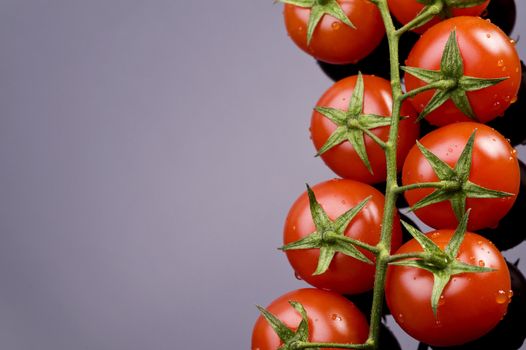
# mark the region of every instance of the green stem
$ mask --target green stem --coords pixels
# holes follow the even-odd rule
[[[423,92],[435,89],[447,90],[457,85],[457,84],[458,83],[453,80],[440,80],[423,86],[419,88],[412,90],[406,93],[401,96],[402,100],[413,97]]]
[[[396,188],[398,188],[397,177],[397,145],[401,106],[403,93],[401,83],[399,61],[399,38],[388,7],[387,0],[377,0],[376,3],[381,13],[386,30],[389,46],[391,77],[391,81],[393,100],[392,112],[389,138],[385,149],[387,165],[386,194],[382,224],[381,239],[377,246],[379,251],[377,255],[375,279],[373,294],[373,301],[371,314],[369,335],[367,343],[373,345],[373,349],[378,349],[378,343],[382,312],[385,288],[385,282],[391,247],[391,242],[392,232],[397,195]]]
[[[395,34],[399,37],[403,34],[411,30],[419,27],[425,24],[437,15],[441,13],[444,8],[443,0],[437,0],[431,5],[426,6],[422,12],[416,17],[401,28],[396,30]]]
[[[319,343],[301,342],[297,342],[299,343],[295,343],[294,349],[303,349],[326,348],[331,348],[352,349],[373,349],[372,345],[370,344],[354,344],[332,343]]]
[[[427,183],[416,183],[408,185],[396,187],[398,188],[394,189],[398,194],[402,193],[406,191],[417,189],[434,188],[441,188],[445,187],[445,183],[443,182],[431,182]]]

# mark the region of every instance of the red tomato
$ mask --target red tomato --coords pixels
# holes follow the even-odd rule
[[[376,245],[380,239],[382,218],[385,198],[379,191],[368,185],[350,180],[335,179],[318,184],[312,188],[318,201],[330,219],[334,220],[350,209],[356,206],[367,197],[373,196],[366,205],[349,224],[345,232],[347,236],[371,245]],[[316,269],[319,257],[319,249],[307,249],[305,250],[286,250],[287,257],[297,276],[316,287],[337,292],[343,294],[357,294],[372,289],[374,282],[375,267],[337,252],[326,272],[320,275],[312,276]],[[297,200],[289,211],[284,228],[284,244],[288,244],[299,240],[316,231],[311,215],[308,196],[305,192]],[[397,213],[395,214],[393,234],[393,251],[401,245],[401,229]],[[369,259],[374,260],[374,255],[359,248]]]
[[[341,64],[356,63],[374,50],[380,43],[385,33],[383,22],[378,8],[368,0],[338,0],[342,9],[356,29],[354,29],[329,15],[325,15],[319,23],[314,32],[310,45],[307,45],[307,26],[311,11],[310,9],[287,4],[284,8],[284,16],[287,32],[294,42],[303,50],[317,59],[328,63]]]
[[[400,23],[405,24],[412,20],[424,9],[425,5],[415,0],[388,0],[389,7],[391,12]],[[465,8],[451,8],[451,13],[453,17],[464,16],[478,16],[482,14],[489,4],[490,0],[488,0],[481,5]],[[438,17],[436,17],[424,25],[414,29],[415,32],[422,33],[442,20]]]
[[[471,134],[476,130],[469,181],[485,188],[515,194],[511,197],[486,199],[474,198],[468,198],[466,202],[466,208],[472,208],[468,225],[468,230],[477,230],[483,228],[497,226],[498,222],[510,210],[514,203],[520,187],[520,172],[516,152],[502,135],[493,129],[483,124],[467,122],[452,124],[438,129],[426,135],[420,142],[424,146],[452,168],[454,168]],[[427,182],[436,182],[438,178],[427,160],[416,146],[408,153],[402,172],[402,181],[404,185]],[[434,228],[455,228],[458,223],[448,200],[416,210],[415,214],[425,223]],[[405,192],[405,197],[411,207],[420,200],[434,191],[434,189],[419,189]]]
[[[360,344],[365,342],[368,336],[368,323],[365,317],[352,302],[335,293],[314,289],[300,289],[286,294],[278,298],[268,306],[267,310],[275,316],[288,327],[293,330],[297,329],[301,320],[301,316],[288,302],[293,301],[301,303],[306,310],[309,322],[309,342],[331,342]],[[260,315],[255,324],[252,335],[252,350],[276,350],[282,345],[281,340],[265,319]]]
[[[386,180],[386,162],[384,150],[368,136],[364,135],[366,149],[373,173],[371,174],[350,142],[346,141],[320,155],[324,162],[339,176],[371,184],[382,182]],[[365,91],[364,95],[363,114],[373,114],[390,117],[392,113],[392,97],[390,81],[370,75],[363,75]],[[398,167],[400,170],[407,154],[419,135],[419,124],[415,123],[416,113],[410,104],[407,102],[402,105],[401,115],[409,118],[400,121],[397,155]],[[357,76],[352,76],[339,81],[326,91],[317,103],[316,107],[329,107],[344,111],[348,110],[350,98],[356,86]],[[337,128],[336,124],[315,110],[312,115],[310,131],[315,148],[319,151]],[[384,126],[370,130],[384,142],[388,139],[390,127]]]
[[[463,60],[465,76],[480,78],[509,78],[493,86],[479,90],[466,92],[474,113],[480,122],[485,123],[503,114],[506,109],[516,100],[521,81],[521,63],[514,44],[506,34],[490,22],[476,17],[455,17],[437,24],[422,35],[412,50],[406,62],[406,66],[435,70],[439,70],[443,51],[451,32],[455,29],[458,44]],[[440,126],[461,121],[471,121],[457,107],[449,100],[430,114],[425,118],[432,124]],[[410,100],[414,106],[420,113],[434,95],[435,89],[419,94]],[[427,84],[406,73],[405,78],[406,85],[408,92]]]
[[[506,262],[499,251],[491,242],[479,235],[467,232],[456,260],[472,265],[483,266],[496,270],[492,272],[480,273],[466,273],[453,276],[442,293],[437,312],[436,319],[431,308],[431,296],[434,280],[431,272],[411,267],[389,266],[386,282],[386,298],[388,306],[398,324],[412,337],[427,344],[438,346],[448,346],[462,344],[480,337],[495,327],[505,314],[512,295],[510,277]],[[440,230],[426,235],[444,250],[454,234],[453,230]],[[402,246],[396,253],[399,254],[423,251],[420,245],[414,238]]]

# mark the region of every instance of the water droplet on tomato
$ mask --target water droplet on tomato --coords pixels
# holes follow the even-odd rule
[[[484,267],[485,266],[485,262],[483,260],[479,260],[478,264],[480,267]]]
[[[343,320],[341,316],[337,314],[332,314],[332,317],[331,315],[332,320],[337,321],[341,321]]]
[[[398,317],[398,322],[402,324],[404,323],[404,318],[403,314],[399,314]]]
[[[495,301],[496,299],[497,304],[502,304],[506,303],[509,299],[507,293],[503,290],[499,290],[498,292]]]
[[[516,97],[518,96],[514,96],[510,101],[510,104],[512,104],[516,103],[518,98]]]
[[[498,67],[503,67],[504,65],[504,60],[500,59],[497,63]]]
[[[302,277],[296,272],[295,271],[294,275],[296,279],[301,281],[302,279]]]
[[[440,297],[438,305],[441,306],[445,305],[446,302],[444,297],[443,295],[441,296]]]
[[[331,26],[333,30],[339,30],[341,27],[341,23],[339,22],[335,22],[337,21],[333,22]]]
[[[491,38],[491,34],[489,33],[487,33],[486,36],[487,38]]]

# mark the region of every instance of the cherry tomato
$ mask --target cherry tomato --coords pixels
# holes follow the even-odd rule
[[[314,31],[310,45],[307,45],[307,28],[311,10],[285,3],[284,16],[287,32],[294,42],[303,50],[319,60],[330,63],[339,64],[355,63],[365,57],[377,47],[385,34],[385,30],[380,12],[374,4],[367,0],[337,0],[342,9],[356,29],[354,29],[333,17],[325,14]]]
[[[286,294],[273,301],[266,309],[292,330],[296,330],[302,320],[300,314],[288,302],[294,301],[302,304],[307,313],[309,328],[309,342],[329,342],[361,344],[365,342],[368,336],[368,323],[365,317],[354,304],[336,293],[314,289],[300,289]],[[281,340],[265,319],[260,315],[255,324],[252,335],[252,350],[278,350],[282,344]]]
[[[504,217],[514,204],[520,185],[520,171],[516,152],[502,135],[493,129],[483,124],[467,122],[452,124],[438,129],[428,134],[420,141],[422,145],[433,153],[452,168],[456,166],[458,160],[472,133],[476,130],[469,181],[484,188],[509,193],[514,195],[503,198],[466,198],[466,208],[472,209],[468,226],[468,230],[477,230],[483,228],[497,226],[500,219]],[[431,166],[418,147],[414,146],[410,151],[405,161],[402,173],[402,181],[403,185],[428,182],[435,182],[439,180]],[[449,201],[443,201],[417,210],[414,213],[425,223],[434,228],[455,228],[458,223]],[[434,189],[416,189],[404,193],[410,207],[434,191]]]
[[[425,5],[415,0],[388,0],[389,7],[391,12],[400,23],[405,24],[412,20],[424,9]],[[490,1],[488,0],[484,3],[480,5],[464,8],[451,8],[451,13],[453,17],[462,16],[478,16],[482,14],[487,7]],[[414,29],[415,32],[419,33],[423,33],[428,29],[442,20],[437,16],[422,26]]]
[[[386,175],[386,162],[384,150],[368,136],[364,135],[366,150],[373,174],[369,171],[353,146],[349,141],[345,141],[322,154],[321,159],[339,176],[371,184],[385,181]],[[364,114],[374,114],[389,117],[392,112],[392,98],[390,82],[379,77],[364,75],[363,77],[365,90],[362,110]],[[398,168],[400,169],[407,154],[419,135],[419,124],[415,123],[416,113],[408,102],[402,105],[401,115],[409,118],[400,121],[397,155]],[[357,76],[351,76],[336,83],[327,90],[317,103],[316,107],[328,107],[344,111],[348,111],[350,98],[354,91],[357,83]],[[334,122],[315,110],[312,115],[310,131],[315,148],[319,151],[338,127]],[[388,139],[390,126],[382,126],[370,130],[384,142]]]
[[[466,92],[473,111],[480,122],[485,123],[503,114],[510,104],[516,101],[517,95],[521,82],[521,63],[514,44],[507,35],[496,26],[489,22],[477,17],[456,17],[439,23],[424,33],[411,52],[406,62],[406,66],[435,70],[439,70],[443,51],[451,32],[455,29],[458,45],[463,59],[464,71],[464,76],[479,78],[509,78],[493,86],[474,91]],[[460,121],[471,121],[468,117],[459,110],[450,99],[428,115],[426,119],[432,124],[440,126]],[[410,100],[418,112],[422,111],[434,94],[436,90],[429,90],[415,96]],[[408,92],[427,84],[406,72],[405,77],[406,85]]]
[[[371,195],[371,199],[348,225],[344,235],[371,245],[376,245],[380,239],[382,218],[385,198],[380,192],[368,185],[351,180],[335,179],[315,185],[312,189],[318,201],[330,219],[333,221]],[[358,294],[369,290],[373,287],[375,266],[337,252],[328,269],[324,274],[312,276],[316,270],[319,258],[319,249],[306,249],[304,250],[286,250],[287,257],[297,276],[316,287],[337,292],[343,294]],[[284,244],[295,242],[307,236],[316,231],[311,215],[307,193],[304,193],[298,198],[289,211],[284,228]],[[401,230],[397,214],[395,213],[392,244],[394,250],[401,245]],[[361,249],[359,249],[365,256],[374,261],[374,255]]]
[[[496,247],[482,236],[467,232],[461,245],[457,260],[472,265],[483,266],[495,269],[495,271],[482,273],[467,273],[454,275],[444,289],[439,304],[436,318],[431,308],[431,296],[434,280],[433,274],[425,270],[411,267],[389,266],[386,281],[386,295],[387,303],[397,323],[410,335],[418,340],[431,345],[442,346],[459,345],[480,337],[495,327],[505,314],[512,295],[510,277],[506,262]],[[439,230],[426,235],[443,250],[454,235],[453,230]],[[411,240],[398,250],[396,254],[400,254],[423,251],[420,244],[415,240]]]

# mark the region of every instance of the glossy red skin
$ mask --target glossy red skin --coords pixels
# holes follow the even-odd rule
[[[401,24],[406,24],[412,20],[424,9],[425,5],[420,3],[416,0],[388,0],[389,7],[391,12]],[[490,1],[488,0],[486,2],[480,5],[467,8],[456,8],[452,9],[452,17],[465,16],[480,16],[487,7]],[[436,17],[424,25],[413,30],[413,31],[421,34],[434,25],[441,21],[440,17]]]
[[[327,213],[330,219],[334,220],[366,198],[372,196],[371,200],[367,204],[350,223],[345,233],[347,236],[375,246],[380,240],[382,218],[385,198],[382,193],[368,185],[350,180],[336,179],[318,184],[312,188],[318,201]],[[309,249],[307,250],[292,250],[286,251],[287,257],[297,276],[314,286],[321,289],[329,290],[343,294],[358,294],[372,289],[374,282],[375,267],[339,253],[336,254],[329,268],[324,274],[313,276],[317,266],[319,255],[319,249]],[[316,230],[311,215],[307,193],[303,193],[291,207],[286,220],[284,230],[284,244],[292,243],[309,235]],[[395,213],[392,243],[394,252],[401,244],[402,237],[398,214]],[[368,258],[374,261],[374,256],[370,253],[360,249]]]
[[[301,320],[301,315],[289,304],[289,300],[301,303],[306,310],[309,322],[309,342],[327,342],[360,344],[365,342],[368,336],[368,323],[365,317],[354,304],[345,298],[335,293],[314,289],[300,289],[286,294],[278,298],[268,306],[267,310],[274,315],[290,328],[296,330]],[[255,324],[252,335],[252,350],[277,350],[282,344],[280,339],[264,318],[260,315]]]
[[[476,17],[456,17],[439,23],[424,33],[413,48],[406,62],[406,66],[417,67],[434,70],[439,70],[443,49],[452,30],[456,30],[459,46],[464,63],[464,75],[479,78],[496,78],[508,77],[510,78],[494,86],[466,93],[471,104],[474,112],[480,122],[485,123],[503,114],[510,104],[516,100],[521,80],[521,70],[520,59],[515,48],[509,37],[496,26],[486,20]],[[461,121],[471,121],[449,99],[445,104],[429,114],[426,118],[431,124],[439,126]],[[411,102],[418,112],[422,111],[434,94],[435,90],[431,90],[414,96]],[[408,92],[427,84],[406,73],[405,78],[406,85]]]
[[[307,26],[310,14],[310,9],[287,4],[284,7],[284,16],[287,32],[297,46],[318,60],[334,64],[343,64],[356,63],[374,50],[380,43],[385,33],[385,28],[378,8],[368,0],[340,0],[341,7],[356,29],[352,28],[331,16],[326,15],[322,18],[314,32],[309,46],[307,46]]]
[[[373,172],[373,175],[368,170],[350,143],[346,141],[324,153],[321,157],[328,167],[341,177],[351,179],[370,184],[382,182],[386,180],[386,162],[384,150],[368,136],[365,136],[366,149]],[[392,96],[390,82],[382,78],[364,74],[364,113],[386,116],[392,116]],[[420,129],[419,124],[415,122],[417,114],[409,102],[402,104],[401,115],[409,118],[400,121],[397,155],[398,170],[402,167],[405,157],[418,138]],[[316,107],[330,107],[343,110],[348,110],[349,100],[356,86],[357,76],[351,76],[336,83],[326,91],[317,103]],[[336,125],[331,121],[318,112],[314,111],[311,120],[311,137],[316,150],[320,149],[336,129]],[[371,129],[374,134],[384,141],[388,141],[390,126]]]
[[[429,272],[421,269],[397,266],[389,266],[386,281],[386,298],[388,306],[397,323],[410,335],[419,341],[436,346],[446,346],[459,345],[478,338],[492,329],[505,315],[511,296],[511,284],[507,265],[499,250],[489,241],[482,236],[467,232],[456,259],[468,264],[483,266],[495,269],[496,271],[484,273],[461,274],[453,276],[443,293],[438,308],[438,320],[434,317],[431,306],[431,296],[434,276]],[[440,230],[427,234],[441,249],[444,249],[454,234],[454,230]],[[421,247],[414,238],[402,246],[396,253],[399,254],[423,251]]]
[[[428,149],[453,168],[473,131],[477,129],[473,152],[471,169],[469,180],[476,184],[487,188],[514,194],[512,197],[493,199],[467,199],[467,207],[472,209],[467,229],[475,231],[482,228],[495,227],[511,208],[514,203],[520,187],[520,171],[517,158],[517,153],[502,135],[493,129],[483,124],[468,122],[449,125],[438,129],[426,135],[420,142]],[[403,185],[418,183],[439,181],[428,162],[416,146],[408,154],[402,172],[402,181]],[[458,222],[453,212],[449,201],[444,201],[415,211],[416,215],[425,223],[434,228],[456,228]],[[410,206],[431,193],[434,189],[420,189],[405,192],[405,197]]]

